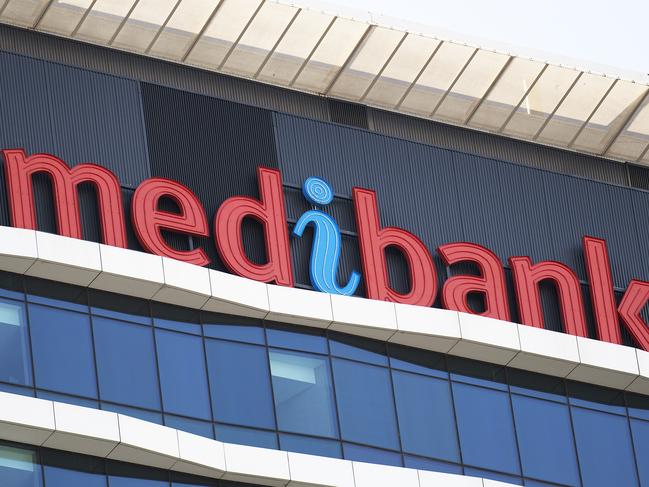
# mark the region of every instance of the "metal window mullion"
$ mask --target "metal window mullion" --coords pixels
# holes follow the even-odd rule
[[[37,28],[47,12],[53,4],[55,0],[48,0],[37,16],[32,26],[32,29],[37,29]]]
[[[338,80],[342,74],[348,67],[355,58],[371,32],[372,32],[376,29],[376,25],[368,25],[368,26],[361,37],[352,50],[336,74],[323,93],[324,95],[328,95],[331,90]]]
[[[91,4],[89,6],[84,13],[76,26],[73,30],[70,35],[71,38],[74,38],[83,24],[94,7],[97,1],[98,0],[92,0]]]
[[[363,102],[366,97],[378,81],[387,67],[390,63],[398,51],[409,34],[406,32],[402,37],[375,77],[372,81],[359,100],[359,102]]]
[[[429,116],[429,117],[433,117],[439,108],[457,83],[460,78],[464,73],[472,61],[479,51],[477,47],[463,66],[441,98],[439,99]]]
[[[274,54],[277,48],[284,38],[292,26],[299,15],[302,11],[302,8],[298,8],[296,12],[287,25],[281,34],[264,59],[262,63],[258,69],[252,77],[256,79],[265,67],[273,54]]]
[[[226,63],[244,35],[257,16],[265,2],[261,0],[259,4],[245,25],[240,33],[234,41],[228,50],[223,59],[216,69],[221,70]]]
[[[528,97],[532,90],[536,85],[539,80],[549,66],[550,65],[546,63],[529,87],[524,93],[517,104],[514,107],[512,111],[500,127],[495,133],[502,133],[502,132],[511,120],[520,107],[524,100]]]
[[[572,91],[574,87],[577,83],[584,73],[581,71],[573,81],[567,90],[558,102],[550,114],[549,114],[540,127],[531,139],[535,141],[540,135],[561,106]]]
[[[596,105],[569,143],[567,147],[571,148],[577,139],[581,134],[592,118],[598,110],[608,96],[619,80],[620,79],[615,79],[611,85],[606,91],[600,100]]]
[[[292,87],[295,82],[299,77],[324,39],[327,35],[334,24],[338,18],[337,16],[334,16],[323,33],[318,40],[315,45],[304,60],[300,67],[287,86]]]
[[[183,0],[177,0],[177,1],[173,8],[153,38],[144,52],[144,54],[149,54],[150,51],[155,44],[166,27],[178,8]]]
[[[643,106],[645,102],[649,100],[649,89],[647,89],[644,94],[640,97],[636,105],[632,110],[630,114],[626,120],[621,126],[614,134],[610,141],[606,145],[604,149],[599,155],[605,156],[609,151],[623,131],[630,125],[632,121],[639,111]]]
[[[188,48],[185,53],[180,60],[183,64],[185,62],[201,38],[209,27],[213,20],[216,15],[222,6],[227,0],[220,0],[210,15],[207,19],[204,25],[196,35],[194,39],[191,42]]]
[[[138,5],[141,0],[135,0],[135,1],[129,10],[120,23],[114,34],[111,37],[107,45],[111,47],[114,41],[120,33],[133,12]]]
[[[410,93],[432,61],[439,50],[445,41],[440,41],[433,51],[428,59],[418,73],[412,83],[408,87],[393,109],[399,110],[402,104]]]
[[[502,77],[513,60],[515,56],[509,56],[508,60],[504,64],[500,71],[487,89],[480,99],[471,110],[465,120],[463,125],[468,125],[468,124],[478,110],[491,93]]]

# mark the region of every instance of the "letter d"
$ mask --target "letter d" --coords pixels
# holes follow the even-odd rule
[[[293,277],[288,236],[288,229],[280,171],[273,169],[259,167],[257,171],[260,196],[260,200],[243,196],[230,197],[221,205],[215,217],[214,225],[216,242],[222,260],[230,271],[241,276],[263,282],[275,282],[280,285],[293,286]],[[263,225],[267,263],[260,265],[250,261],[244,250],[241,228],[243,220],[248,217],[255,219]]]
[[[370,190],[359,188],[353,188],[353,195],[359,243],[368,298],[406,304],[426,306],[431,306],[434,302],[437,290],[437,277],[435,267],[431,255],[422,241],[414,235],[402,229],[393,227],[381,228],[375,192]],[[397,247],[402,253],[408,262],[410,281],[410,290],[405,294],[400,294],[390,287],[384,250],[388,247]]]

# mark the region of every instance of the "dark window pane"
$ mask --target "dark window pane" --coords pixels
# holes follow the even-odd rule
[[[269,346],[285,348],[323,354],[328,354],[327,342],[325,336],[321,333],[307,333],[304,331],[297,330],[293,327],[287,325],[271,324],[267,331],[268,342]]]
[[[61,468],[44,466],[46,487],[106,487],[106,478],[105,474],[85,472]]]
[[[0,383],[0,391],[32,397],[34,397],[34,389],[26,387]]]
[[[108,478],[110,487],[169,487],[169,472],[162,470],[145,467],[133,464],[113,462],[109,461],[107,467]]]
[[[194,487],[213,486],[215,487],[219,485],[217,480],[198,477],[192,475],[181,473],[175,472],[171,472],[171,483],[172,487]]]
[[[568,407],[562,404],[516,395],[512,398],[521,458],[524,476],[570,485],[579,485],[579,475]]]
[[[504,367],[498,365],[485,363],[456,357],[448,356],[448,365],[452,380],[507,391],[505,371]]]
[[[649,485],[649,463],[647,460],[649,457],[649,422],[635,419],[631,419],[631,426],[636,456],[636,461],[639,472],[641,485]]]
[[[203,324],[203,332],[206,337],[218,338],[229,340],[265,345],[264,331],[260,321],[242,317],[236,317],[203,312],[202,316]]]
[[[250,428],[239,427],[217,424],[215,427],[216,439],[223,442],[239,444],[271,449],[277,449],[277,436],[275,432],[263,431]]]
[[[153,339],[153,332],[152,328],[95,316],[93,323],[100,393],[103,400],[153,409],[159,409],[160,405]]]
[[[573,420],[577,446],[584,485],[596,487],[609,487],[615,485],[625,486],[637,485],[637,481],[627,418],[620,416],[579,408],[573,408]]]
[[[167,426],[178,429],[190,433],[209,438],[214,438],[213,427],[212,423],[165,414],[164,418],[166,427]]]
[[[331,354],[338,357],[342,357],[374,364],[379,365],[388,366],[388,360],[385,345],[385,343],[366,339],[349,335],[335,333],[331,333],[329,342]]]
[[[40,390],[37,390],[36,397],[49,400],[70,404],[78,405],[83,407],[94,408],[98,408],[99,402],[96,400],[89,399],[63,394]]]
[[[0,485],[10,487],[39,487],[42,485],[41,472],[41,468],[37,461],[36,452],[29,449],[17,448],[5,445],[0,445]]]
[[[519,474],[519,469],[510,402],[508,394],[500,391],[465,384],[453,383],[453,389],[463,461],[467,464],[479,467]]]
[[[649,397],[641,395],[635,394],[627,393],[626,398],[628,408],[628,412],[629,416],[649,421]]]
[[[275,424],[267,353],[265,348],[252,345],[212,340],[206,340],[206,346],[210,386],[215,420],[230,423],[268,428],[274,428]]]
[[[511,391],[521,394],[559,402],[567,403],[565,387],[563,379],[541,375],[530,372],[513,369],[508,369],[507,373],[508,381],[510,385]]]
[[[29,314],[34,362],[36,387],[88,397],[97,397],[97,389],[90,323],[88,315],[62,309],[30,304],[28,308]]]
[[[25,283],[27,294],[27,300],[31,302],[49,305],[84,312],[88,312],[88,301],[86,288],[76,286],[59,282],[52,281],[27,277]]]
[[[606,388],[578,382],[568,382],[567,387],[570,398],[570,404],[596,409],[606,412],[617,414],[626,414],[623,393],[618,390]]]
[[[401,454],[394,452],[382,450],[374,448],[345,443],[343,445],[344,458],[349,460],[395,466],[399,467],[403,466]]]
[[[390,364],[392,368],[441,378],[448,379],[448,373],[446,369],[445,359],[443,355],[432,352],[413,349],[412,348],[389,344]]]
[[[194,336],[162,330],[156,330],[156,343],[162,395],[165,412],[204,419],[211,420],[211,415],[202,338]]]
[[[2,272],[0,275],[0,296],[6,297],[23,301],[25,297],[23,291],[24,287],[23,282],[23,277],[24,276],[7,272]]]
[[[393,371],[394,388],[403,450],[410,453],[452,461],[459,461],[459,450],[449,381],[397,371]]]
[[[439,461],[419,457],[404,455],[404,462],[406,468],[413,468],[421,470],[426,470],[445,473],[461,475],[463,471],[460,465]]]
[[[147,325],[151,324],[150,310],[148,301],[132,297],[99,291],[91,290],[89,298],[92,313],[96,315],[126,321],[130,321]]]
[[[201,328],[199,318],[199,312],[196,310],[189,309],[156,302],[151,302],[151,306],[154,319],[154,325],[160,328],[194,334],[201,335]]]
[[[271,350],[269,354],[278,426],[279,430],[329,437],[337,437],[337,427],[328,358],[322,356],[296,352]]]
[[[6,299],[0,299],[0,380],[14,384],[31,385],[32,381],[31,362],[29,350],[27,323],[24,304],[20,302]]]
[[[340,418],[341,437],[346,440],[397,450],[399,446],[391,384],[388,370],[384,368],[353,362],[341,359],[333,359],[334,380]]]
[[[280,434],[280,449],[282,450],[308,454],[336,458],[341,458],[341,446],[338,441],[321,439],[311,437],[286,434]]]

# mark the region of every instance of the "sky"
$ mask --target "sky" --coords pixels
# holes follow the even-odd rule
[[[537,0],[533,2],[525,0],[326,0],[333,5],[339,5],[427,25],[435,32],[435,28],[456,33],[459,40],[462,34],[472,38],[480,38],[485,40],[480,47],[501,47],[488,45],[488,41],[507,44],[512,47],[511,53],[516,54],[515,46],[536,50],[584,61],[585,69],[592,64],[608,66],[649,75],[649,0]]]

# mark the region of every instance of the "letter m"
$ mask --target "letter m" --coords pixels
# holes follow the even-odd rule
[[[115,175],[107,169],[95,164],[81,164],[71,169],[61,160],[49,154],[35,154],[27,157],[22,149],[2,150],[5,162],[5,171],[11,220],[12,226],[28,229],[37,229],[32,176],[38,173],[48,174],[52,185],[58,233],[64,236],[81,239],[82,233],[78,193],[78,185],[82,183],[91,183],[96,191],[101,222],[102,241],[108,245],[127,248],[127,243],[120,185]]]

